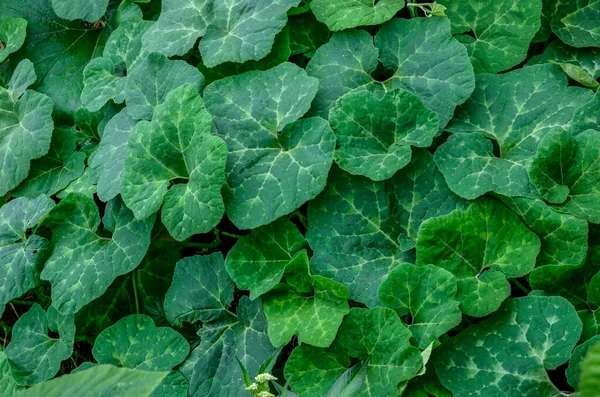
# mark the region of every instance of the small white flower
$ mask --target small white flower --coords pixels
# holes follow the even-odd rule
[[[263,391],[259,393],[258,393],[257,397],[274,397],[276,396],[271,393],[267,391]]]
[[[245,388],[245,390],[250,391],[256,391],[258,389],[258,385],[255,383],[252,384]]]
[[[257,375],[255,379],[257,383],[264,383],[273,380],[277,380],[277,378],[268,373],[265,373]]]

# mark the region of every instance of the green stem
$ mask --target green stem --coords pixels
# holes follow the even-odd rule
[[[20,300],[14,299],[16,300],[12,300],[11,302],[18,305],[24,305],[31,306],[37,302],[31,301]]]
[[[530,292],[521,282],[516,279],[512,279],[511,281],[522,291],[526,294],[529,294]]]
[[[418,11],[415,4],[410,3],[408,4],[407,5],[409,10],[410,16],[411,19],[419,17],[418,16]]]
[[[223,235],[229,237],[237,239],[241,238],[242,236],[237,234],[231,233],[224,231],[219,231],[218,233]]]
[[[136,310],[136,314],[141,314],[140,307],[139,299],[138,286],[138,277],[137,270],[134,270],[132,280],[134,295]]]

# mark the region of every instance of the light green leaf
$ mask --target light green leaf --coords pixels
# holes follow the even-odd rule
[[[206,323],[213,322],[231,314],[228,309],[232,302],[235,285],[230,278],[225,269],[225,264],[222,254],[217,252],[210,255],[198,255],[181,259],[176,266],[172,284],[166,294],[164,303],[165,315],[168,321],[180,328],[184,321],[193,324],[199,321]]]
[[[113,397],[149,397],[167,375],[169,372],[150,372],[116,367],[109,365],[101,365],[72,374],[63,376],[38,385],[17,394],[13,397],[63,397],[67,395],[76,395],[80,397],[95,397],[106,395]]]
[[[549,63],[557,64],[567,75],[571,79],[585,87],[590,88],[595,91],[600,87],[600,83],[596,79],[580,66],[571,63],[565,62],[558,62],[550,61]]]
[[[552,30],[563,42],[574,47],[600,47],[600,28],[598,21],[600,18],[600,1],[596,0],[578,0],[574,1],[562,0],[557,0],[552,16],[551,25]]]
[[[26,34],[27,20],[20,18],[13,18],[9,17],[0,22],[0,41],[3,45],[0,51],[0,62],[6,60],[9,55],[19,50],[25,41]]]
[[[546,63],[553,61],[561,63],[569,63],[580,67],[594,78],[600,77],[600,49],[596,48],[574,48],[569,46],[558,40],[552,40],[541,55],[533,56],[527,63],[527,65]]]
[[[62,128],[56,128],[53,132],[50,147],[48,153],[43,157],[31,162],[29,175],[26,180],[17,187],[11,194],[18,197],[22,196],[33,198],[42,194],[50,196],[65,188],[70,182],[80,177],[84,173],[86,155],[84,153],[75,151],[77,146],[75,133],[72,129]]]
[[[436,114],[424,106],[418,97],[405,90],[391,90],[380,95],[369,91],[355,91],[342,96],[330,111],[329,116],[331,127],[337,137],[337,148],[334,154],[335,161],[341,168],[354,175],[362,175],[377,181],[388,179],[409,163],[411,156],[411,146],[422,147],[429,147],[438,131],[439,122]]]
[[[139,122],[129,136],[128,149],[122,179],[121,192],[124,202],[131,208],[137,219],[145,219],[158,211],[162,207],[161,219],[171,235],[179,241],[184,240],[194,234],[206,233],[218,223],[223,213],[223,203],[220,190],[225,180],[225,166],[227,149],[223,140],[211,134],[212,119],[195,87],[187,84],[169,92],[164,103],[155,107],[153,120]],[[186,182],[171,184],[176,180]]]
[[[302,396],[324,396],[331,387],[336,381],[350,366],[350,362],[347,351],[336,340],[326,349],[314,347],[307,344],[300,345],[293,350],[286,363],[284,373],[287,380],[291,378],[290,383],[293,391]]]
[[[268,323],[268,332],[271,343],[276,347],[286,344],[296,335],[299,343],[306,343],[318,347],[328,347],[334,340],[343,318],[350,311],[347,301],[349,297],[347,287],[335,281],[319,276],[312,276],[314,293],[309,296],[305,296],[289,286],[281,284],[263,296],[264,310]]]
[[[356,30],[334,34],[330,41],[318,49],[306,68],[309,75],[319,78],[320,84],[313,106],[312,112],[326,118],[329,110],[338,98],[354,89],[368,89],[372,86],[384,86],[388,88],[404,88],[420,98],[424,105],[438,115],[441,130],[452,117],[455,107],[470,97],[474,87],[474,77],[471,65],[465,48],[450,35],[450,23],[444,18],[417,18],[415,19],[393,19],[382,26],[375,38],[375,46],[371,36],[364,31]],[[384,67],[394,72],[393,76],[384,82],[378,82],[371,75],[378,66],[378,57]]]
[[[579,107],[575,112],[572,121],[572,134],[575,136],[589,129],[600,130],[600,89],[593,98],[587,103]]]
[[[594,397],[597,393],[598,389],[600,386],[600,344],[596,344],[590,348],[582,364],[580,384],[581,397]]]
[[[416,249],[418,265],[434,264],[453,273],[458,280],[458,291],[457,298],[461,303],[461,310],[466,314],[479,317],[487,315],[497,310],[503,300],[510,295],[510,287],[506,278],[520,277],[526,275],[534,268],[537,256],[540,250],[540,239],[520,222],[516,214],[497,202],[489,199],[482,199],[475,202],[464,212],[457,210],[447,215],[429,219],[424,222],[419,230]]]
[[[530,179],[544,199],[554,204],[563,204],[555,207],[558,211],[570,213],[578,217],[594,223],[600,223],[600,209],[597,198],[600,192],[598,185],[600,181],[600,132],[593,130],[587,130],[574,137],[566,132],[556,130],[546,135],[539,144],[536,157],[533,159],[530,171]]]
[[[75,328],[72,316],[63,316],[51,306],[46,313],[37,302],[30,310],[19,318],[12,329],[12,339],[5,351],[6,355],[10,361],[13,377],[18,384],[24,386],[30,386],[47,380],[55,376],[59,371],[61,362],[70,357],[73,351]],[[60,334],[58,338],[49,336],[50,331]]]
[[[88,197],[92,198],[96,192],[96,185],[98,180],[98,176],[96,172],[90,167],[86,167],[82,175],[78,178],[74,180],[66,186],[63,190],[59,191],[56,195],[57,198],[63,199],[70,193],[80,193]],[[88,158],[89,163],[90,158]]]
[[[447,214],[458,208],[466,208],[466,202],[461,198],[455,195],[448,187],[443,176],[436,167],[431,154],[427,150],[415,149],[413,153],[411,162],[391,179],[386,186],[389,190],[393,216],[400,226],[400,233],[398,240],[401,250],[406,251],[415,247],[418,229],[423,221],[429,218]]]
[[[542,0],[521,1],[517,0],[490,2],[486,0],[457,1],[445,0],[438,0],[439,3],[447,7],[446,12],[448,17],[452,24],[452,32],[461,43],[466,47],[474,67],[475,73],[496,73],[510,69],[517,65],[525,59],[530,43],[540,28],[540,17],[542,10]]]
[[[473,199],[491,191],[507,196],[535,197],[535,191],[529,183],[527,173],[527,161],[534,156],[539,141],[550,131],[557,128],[568,130],[575,110],[591,99],[591,90],[567,86],[567,78],[557,65],[536,65],[499,75],[483,74],[477,75],[477,86],[471,98],[462,106],[458,108],[447,130],[455,134],[435,152],[435,161],[452,191],[464,198]],[[489,139],[496,141],[499,150],[496,155],[492,143]]]
[[[453,274],[445,270],[432,265],[420,267],[405,263],[396,267],[379,287],[378,294],[379,299],[384,306],[394,309],[399,316],[409,315],[408,327],[417,342],[420,349],[425,349],[432,342],[459,324],[462,319],[459,303],[455,298],[457,293],[457,281]]]
[[[100,364],[109,364],[122,367],[150,371],[168,371],[182,362],[189,352],[189,345],[185,338],[170,327],[155,327],[154,322],[151,318],[145,315],[132,315],[122,319],[115,324],[107,328],[96,338],[92,352],[95,360]]]
[[[130,117],[126,108],[122,110],[109,121],[106,126],[96,154],[90,164],[92,169],[98,173],[97,192],[99,198],[103,201],[108,201],[117,196],[120,192],[124,166],[128,148],[127,144],[129,136],[137,123]]]
[[[117,276],[130,272],[139,265],[150,243],[150,234],[154,221],[154,216],[141,221],[136,220],[131,212],[118,197],[107,204],[102,221],[105,230],[99,235],[100,216],[94,200],[79,193],[71,193],[54,208],[43,221],[43,225],[52,227],[52,242],[54,249],[41,274],[41,278],[50,282],[52,289],[52,305],[63,314],[73,314],[94,299],[102,295]],[[112,235],[109,239],[104,231]]]
[[[0,391],[3,395],[7,397],[11,397],[22,388],[16,382],[12,375],[10,363],[4,351],[0,350]]]
[[[370,356],[366,378],[356,397],[371,396],[391,396],[397,393],[398,384],[403,381],[414,377],[423,364],[419,350],[409,344],[411,333],[402,323],[400,319],[392,309],[379,307],[372,309],[353,308],[343,322],[338,335],[338,340],[347,349],[350,356],[363,360]]]
[[[229,274],[239,289],[250,290],[250,298],[253,300],[267,292],[277,285],[286,274],[296,269],[294,265],[299,259],[300,254],[309,246],[304,237],[292,222],[284,217],[272,223],[253,230],[251,234],[241,237],[228,253],[225,264]]]
[[[37,159],[48,153],[54,124],[52,118],[53,103],[46,95],[30,90],[26,90],[26,85],[21,86],[11,79],[11,86],[7,89],[0,87],[0,111],[2,115],[0,122],[0,130],[2,134],[2,140],[0,144],[0,162],[2,166],[0,170],[0,196],[4,195],[25,179],[29,173],[31,160]],[[33,69],[33,65],[28,61],[24,61],[18,68]]]
[[[267,360],[276,349],[271,344],[267,335],[267,323],[262,310],[262,303],[260,299],[253,301],[244,296],[240,301],[237,310],[238,321],[201,328],[201,339],[199,344],[192,352],[180,368],[180,372],[190,381],[189,396],[194,397],[203,397],[213,395],[217,395],[225,397],[242,397],[247,396],[241,370],[236,360],[239,359],[243,366],[252,374],[256,374],[261,364]]]
[[[28,230],[36,228],[37,224],[52,208],[55,204],[51,199],[45,196],[40,196],[34,199],[17,198],[0,207],[0,305],[6,304],[13,299],[18,298],[32,288],[36,286],[39,280],[39,273],[50,248],[49,243],[45,238],[32,233],[28,234]]]
[[[501,197],[502,202],[519,215],[523,222],[540,238],[541,244],[540,252],[536,262],[537,266],[555,265],[560,266],[579,266],[585,259],[588,248],[588,225],[586,221],[568,214],[555,212],[555,207],[549,206],[539,199],[513,198]],[[529,278],[534,278],[537,269],[535,269]]]
[[[364,0],[359,0],[350,2],[343,0],[313,0],[310,5],[312,11],[318,20],[326,24],[330,30],[335,31],[366,25],[379,25],[389,20],[399,11],[403,8],[405,4],[403,0],[384,0],[380,1]]]
[[[297,120],[307,111],[318,87],[317,79],[308,77],[305,71],[290,63],[284,63],[266,71],[254,71],[216,81],[205,89],[204,96],[208,109],[212,113],[218,134],[226,141],[229,150],[226,169],[227,179],[223,192],[226,212],[231,221],[240,229],[256,228],[288,214],[315,197],[323,190],[332,161],[335,142],[335,137],[326,121],[319,118]]]
[[[109,0],[52,0],[52,5],[57,16],[64,19],[71,20],[75,20],[80,19],[92,22],[98,21],[105,13],[108,6]]]
[[[581,322],[571,304],[562,297],[530,296],[507,301],[498,312],[488,319],[467,329],[441,346],[442,351],[437,355],[436,370],[444,386],[451,390],[455,397],[490,395],[505,395],[508,390],[519,395],[556,396],[561,394],[551,382],[546,371],[554,369],[568,360],[581,332]]]
[[[574,349],[570,359],[568,367],[565,372],[568,382],[575,390],[579,390],[579,384],[581,372],[581,365],[587,353],[596,343],[600,342],[600,334],[590,339],[579,345]]]
[[[29,60],[25,59],[19,63],[15,69],[10,77],[7,88],[10,91],[13,98],[18,98],[22,96],[32,84],[34,84],[37,78],[35,71],[34,65]]]

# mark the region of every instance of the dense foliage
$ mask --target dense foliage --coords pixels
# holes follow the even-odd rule
[[[0,394],[4,397],[185,397],[268,396],[335,397],[600,396],[600,14],[600,0],[440,0],[430,3],[393,0],[0,0]]]

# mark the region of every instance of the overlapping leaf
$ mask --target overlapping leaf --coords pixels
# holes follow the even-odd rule
[[[551,24],[552,31],[564,42],[574,47],[600,47],[600,27],[597,22],[600,17],[600,1],[596,0],[578,0],[574,1],[560,0],[556,0],[552,15]]]
[[[12,18],[10,17],[3,20],[0,24],[0,41],[2,45],[0,49],[0,62],[2,62],[12,53],[17,52],[23,44],[25,40],[26,34],[27,20],[20,18]]]
[[[405,4],[403,0],[385,0],[381,1],[361,0],[351,2],[347,2],[343,0],[313,0],[310,5],[312,11],[319,21],[324,23],[333,31],[337,31],[364,25],[379,25],[391,19],[397,12],[403,8]]]
[[[205,89],[204,96],[207,106],[213,116],[218,135],[227,142],[228,152],[226,173],[227,179],[223,191],[226,212],[231,221],[240,229],[254,228],[269,223],[282,216],[290,213],[317,195],[323,190],[332,160],[335,138],[327,122],[320,118],[299,119],[308,109],[318,87],[318,80],[308,77],[305,71],[290,63],[285,63],[266,71],[249,72],[214,82]]]
[[[52,0],[52,6],[57,16],[64,19],[71,20],[82,19],[91,22],[97,21],[105,14],[110,0]]]
[[[175,89],[168,94],[164,103],[155,107],[153,121],[141,121],[129,135],[128,148],[122,179],[121,192],[124,202],[131,208],[137,219],[146,219],[156,212],[162,207],[161,220],[172,236],[179,240],[183,240],[194,234],[207,232],[219,222],[223,213],[223,201],[220,190],[225,178],[225,167],[227,148],[223,140],[218,137],[211,135],[212,119],[195,87],[189,84]],[[185,183],[173,183],[181,180]]]

